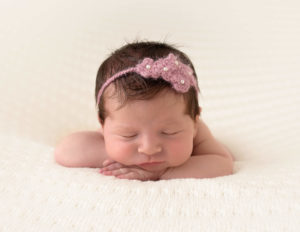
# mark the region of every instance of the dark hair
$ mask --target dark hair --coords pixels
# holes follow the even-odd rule
[[[178,56],[182,63],[190,66],[197,81],[197,76],[191,60],[185,54],[174,47],[175,46],[160,42],[137,42],[129,43],[114,51],[100,66],[97,74],[95,92],[96,103],[98,93],[101,87],[109,77],[120,71],[136,65],[145,57],[149,57],[155,60],[166,56],[171,52],[176,56]],[[198,94],[195,88],[190,88],[188,92],[184,93],[178,93],[172,88],[170,83],[160,78],[156,79],[148,78],[146,79],[136,73],[128,73],[114,81],[115,92],[110,97],[117,95],[121,102],[120,108],[124,106],[128,100],[145,100],[153,98],[157,94],[165,90],[169,90],[177,94],[183,95],[184,101],[186,104],[186,109],[185,113],[191,116],[194,121],[196,116],[200,114],[198,103]],[[106,96],[105,91],[102,95],[98,107],[98,114],[101,123],[104,123],[107,113],[104,108],[105,98]]]

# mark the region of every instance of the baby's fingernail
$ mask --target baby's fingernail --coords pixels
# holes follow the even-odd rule
[[[108,160],[106,160],[103,162],[103,166],[105,166],[108,162]]]
[[[101,172],[101,174],[106,175],[111,175],[111,171],[105,171]]]

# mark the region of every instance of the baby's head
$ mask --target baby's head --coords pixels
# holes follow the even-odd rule
[[[185,54],[167,44],[152,42],[139,42],[126,45],[116,51],[102,63],[98,72],[96,84],[96,95],[99,122],[102,124],[106,150],[109,157],[118,162],[127,165],[138,165],[145,169],[158,171],[169,167],[181,165],[190,157],[193,149],[193,141],[197,132],[197,122],[200,111],[198,105],[198,89],[195,70],[192,64]],[[159,162],[159,164],[142,165],[149,162]]]
[[[163,92],[171,92],[178,96],[183,98],[185,105],[185,113],[189,115],[194,121],[200,113],[198,103],[198,93],[197,76],[192,63],[188,57],[182,52],[170,45],[165,43],[155,42],[136,42],[128,44],[113,52],[101,65],[98,71],[97,75],[95,93],[97,104],[99,122],[103,125],[108,114],[109,113],[105,107],[106,100],[114,98],[118,100],[119,104],[119,109],[126,105],[129,102],[139,100],[148,100],[153,98]],[[150,58],[154,61],[167,57],[171,53],[183,64],[187,65],[191,72],[190,72],[194,86],[190,88],[185,92],[176,90],[169,80],[168,82],[162,78],[145,78],[137,72],[128,72],[118,76],[116,80],[108,81],[107,80],[116,74],[124,70],[134,67],[146,58]],[[184,84],[184,80],[181,80],[180,86]],[[107,87],[102,88],[105,83]],[[185,85],[189,83],[185,80]]]

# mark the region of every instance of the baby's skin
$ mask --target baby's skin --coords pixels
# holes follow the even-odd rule
[[[55,159],[57,163],[69,167],[85,167],[100,168],[100,173],[122,179],[134,179],[143,181],[182,178],[209,178],[233,174],[233,156],[225,146],[216,140],[199,115],[193,120],[189,115],[185,114],[185,102],[181,96],[168,91],[160,93],[150,100],[131,101],[126,103],[124,107],[118,109],[119,103],[117,97],[105,100],[105,108],[108,113],[104,123],[99,131],[86,131],[73,133],[62,140],[55,149]]]

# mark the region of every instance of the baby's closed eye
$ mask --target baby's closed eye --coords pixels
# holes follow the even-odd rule
[[[175,135],[180,133],[182,131],[180,130],[178,131],[163,131],[162,134],[167,135]]]
[[[122,137],[127,138],[133,138],[137,136],[137,134],[133,134],[131,135],[121,135]]]
[[[163,135],[165,135],[169,136],[178,134],[182,132],[182,130],[166,130],[168,131],[163,131],[159,132]],[[139,135],[138,133],[131,133],[125,134],[127,133],[123,133],[119,135],[125,138],[133,138]]]

